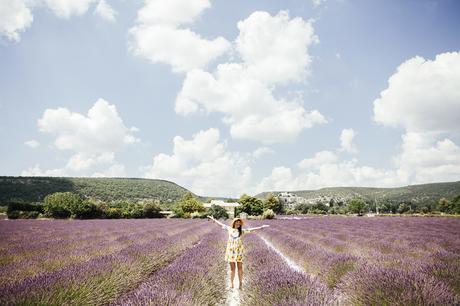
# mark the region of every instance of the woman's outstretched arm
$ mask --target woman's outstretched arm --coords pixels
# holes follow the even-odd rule
[[[212,216],[206,216],[223,227],[227,226],[223,223],[217,220]]]
[[[269,227],[269,225],[262,225],[262,226],[250,228],[246,229],[247,232],[251,232],[257,230],[262,229],[266,227]]]

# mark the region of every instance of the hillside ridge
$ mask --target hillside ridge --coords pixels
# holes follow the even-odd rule
[[[460,194],[460,180],[453,182],[442,182],[410,185],[399,187],[358,187],[354,186],[348,187],[325,187],[317,190],[275,191],[269,191],[260,193],[255,196],[258,198],[265,198],[268,193],[277,194],[283,192],[288,192],[307,199],[312,199],[324,197],[338,198],[346,200],[355,197],[359,197],[368,200],[386,200],[403,202],[406,201],[420,202],[427,201],[436,201],[443,197],[452,198]]]
[[[0,202],[4,202],[16,199],[20,199],[26,201],[38,202],[43,200],[46,195],[56,192],[72,191],[84,197],[91,197],[105,201],[122,200],[157,199],[163,202],[174,202],[181,198],[188,190],[174,182],[161,179],[133,178],[127,178],[115,177],[111,178],[101,177],[61,177],[29,176],[0,176]]]

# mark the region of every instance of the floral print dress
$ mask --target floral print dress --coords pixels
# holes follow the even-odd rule
[[[222,228],[228,231],[228,239],[225,256],[225,262],[242,262],[244,251],[242,240],[242,236],[247,233],[252,231],[248,229],[243,229],[241,237],[238,237],[239,233],[238,229],[231,227],[227,225],[223,225]]]

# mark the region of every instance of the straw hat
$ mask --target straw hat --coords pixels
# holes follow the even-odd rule
[[[234,224],[238,219],[241,223],[241,226],[245,225],[244,224],[244,223],[243,219],[239,218],[234,218],[232,222],[232,228],[234,228]]]

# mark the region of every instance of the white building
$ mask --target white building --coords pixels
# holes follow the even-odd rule
[[[298,204],[306,203],[306,199],[302,197],[300,197],[292,193],[288,192],[282,192],[277,195],[277,197],[281,203],[290,208],[293,208]]]

